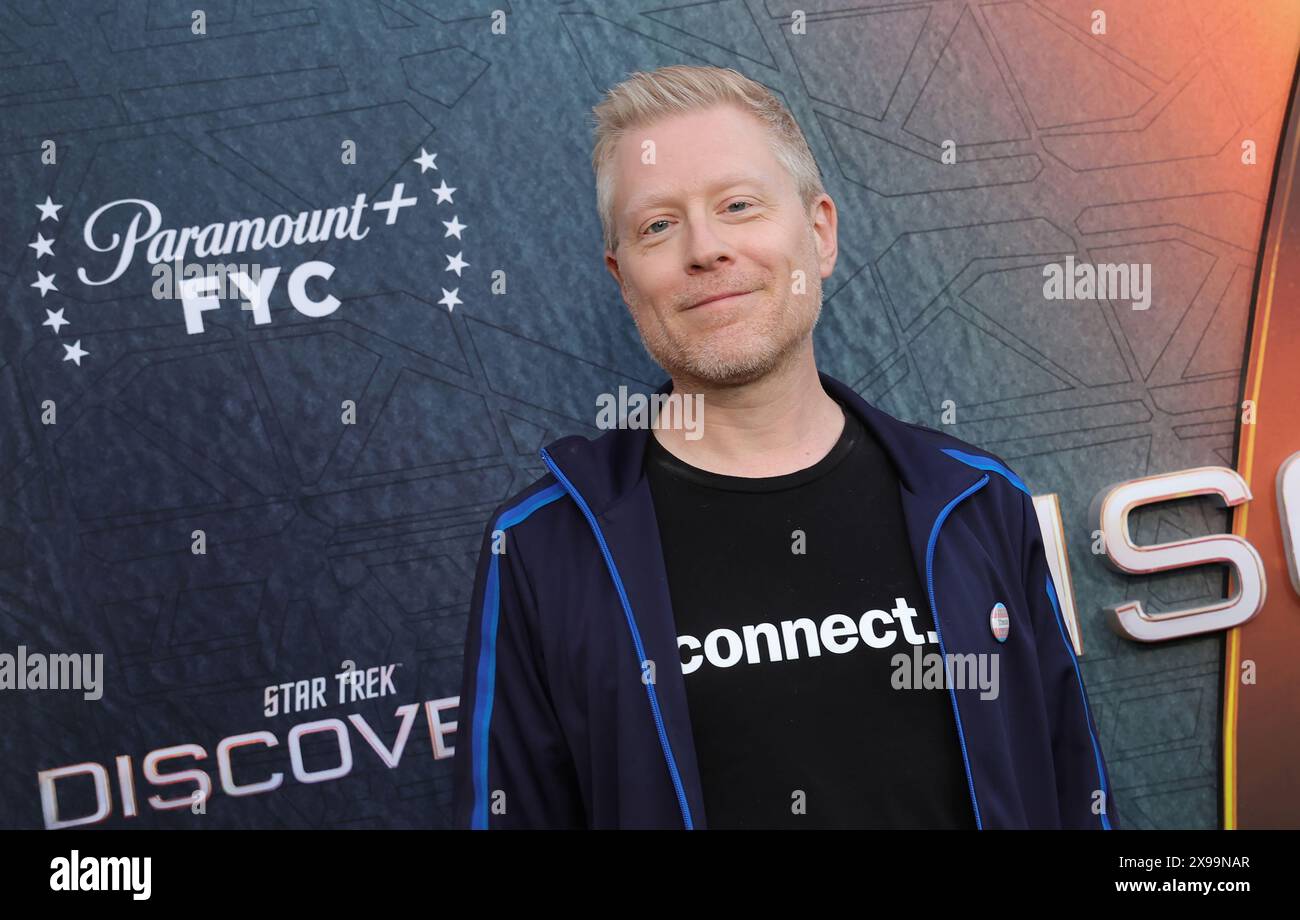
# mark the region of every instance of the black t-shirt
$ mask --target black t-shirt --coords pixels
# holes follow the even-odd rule
[[[645,461],[661,538],[709,827],[975,827],[950,696],[943,687],[922,688],[914,678],[939,651],[927,596],[908,547],[896,469],[877,441],[850,410],[845,412],[844,432],[828,454],[812,466],[787,475],[759,478],[724,476],[687,465],[649,437]],[[907,679],[897,675],[906,659]]]

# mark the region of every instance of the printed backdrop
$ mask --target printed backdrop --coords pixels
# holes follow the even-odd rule
[[[490,510],[543,472],[537,448],[566,433],[595,434],[596,395],[662,383],[603,264],[590,161],[589,109],[627,73],[680,62],[734,67],[777,91],[802,125],[840,210],[840,256],[816,338],[820,366],[898,417],[938,427],[946,400],[956,406],[955,435],[1004,456],[1037,493],[1059,495],[1084,646],[1081,663],[1126,828],[1222,826],[1223,634],[1142,647],[1108,630],[1101,607],[1134,598],[1156,613],[1220,597],[1223,572],[1213,567],[1145,578],[1118,576],[1090,552],[1089,500],[1111,482],[1206,465],[1233,465],[1260,246],[1300,37],[1300,5],[1284,0],[970,0],[716,0],[712,2],[552,0],[9,0],[0,14],[0,652],[103,654],[102,698],[62,691],[0,690],[0,826],[36,827],[110,810],[101,825],[140,827],[442,827],[448,825],[461,648],[478,545]],[[1151,265],[1152,304],[1043,300],[1043,266],[1066,259]],[[1231,529],[1227,513],[1189,499],[1136,513],[1134,537],[1145,544]],[[234,291],[171,297],[150,259],[245,264]],[[262,217],[265,248],[212,257],[225,235]],[[1271,466],[1257,474],[1256,500],[1273,502]],[[252,795],[229,795],[221,776],[262,786]],[[197,814],[188,796],[207,782],[214,792]]]

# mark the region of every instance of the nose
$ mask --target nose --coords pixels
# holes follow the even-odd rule
[[[726,239],[715,230],[707,216],[698,215],[691,221],[687,231],[687,241],[686,252],[688,264],[687,270],[692,273],[711,270],[719,265],[734,261],[734,251]]]

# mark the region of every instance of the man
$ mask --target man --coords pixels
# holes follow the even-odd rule
[[[1110,787],[1080,673],[1060,614],[1030,496],[1022,481],[997,458],[945,434],[891,418],[815,367],[812,334],[837,253],[836,210],[795,120],[765,88],[730,69],[676,66],[632,76],[598,105],[594,165],[609,267],[649,353],[672,377],[658,390],[705,406],[702,430],[660,414],[653,425],[560,439],[540,451],[549,473],[497,508],[485,531],[470,610],[455,758],[455,824],[460,827],[757,827],[1112,828]]]

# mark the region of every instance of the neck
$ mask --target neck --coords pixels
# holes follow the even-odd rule
[[[827,455],[842,433],[845,418],[838,404],[825,391],[818,376],[810,337],[804,348],[792,355],[791,359],[757,381],[737,386],[719,386],[677,375],[673,375],[673,393],[684,397],[699,394],[703,396],[702,436],[690,441],[682,429],[654,427],[652,435],[671,453],[692,466],[720,474],[753,478],[785,475],[811,466]]]

